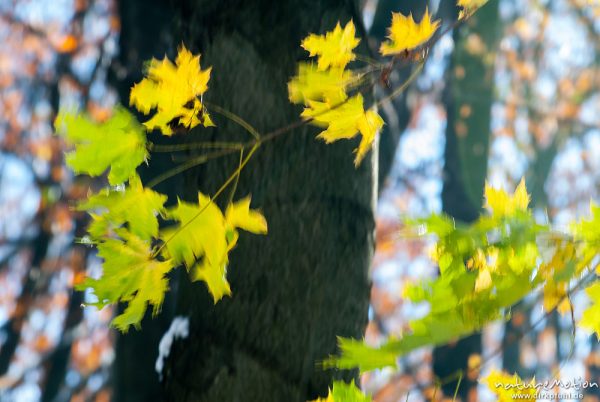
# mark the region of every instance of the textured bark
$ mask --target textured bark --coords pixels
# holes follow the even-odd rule
[[[454,34],[455,48],[450,66],[450,77],[446,100],[448,119],[446,134],[444,181],[442,194],[443,210],[458,221],[471,222],[477,218],[481,210],[484,184],[486,178],[490,127],[494,82],[494,56],[498,35],[498,0],[492,0],[474,15],[466,25],[456,30]],[[481,354],[481,334],[474,334],[455,343],[435,348],[433,353],[434,373],[442,380],[459,372],[466,373],[469,355]],[[463,376],[460,380],[448,381],[442,386],[445,395],[452,396],[456,390],[463,401],[472,400],[469,394],[477,387],[477,380]],[[471,53],[467,47],[467,39],[480,38],[486,50],[482,53]]]
[[[361,337],[366,324],[369,295],[367,272],[373,250],[375,169],[369,156],[356,171],[352,165],[354,141],[326,145],[315,138],[316,130],[311,127],[302,127],[262,146],[242,174],[235,198],[252,194],[253,207],[261,207],[269,223],[269,235],[262,237],[242,233],[237,248],[232,252],[227,274],[234,294],[214,305],[202,283],[191,284],[183,278],[180,285],[178,313],[191,316],[190,338],[174,343],[165,373],[167,394],[172,401],[305,401],[325,394],[335,373],[323,371],[315,365],[317,361],[336,351],[336,335]],[[307,56],[298,43],[310,32],[323,32],[332,28],[339,19],[343,23],[352,18],[357,25],[361,20],[352,1],[229,1],[187,1],[182,6],[182,27],[187,34],[183,41],[202,53],[202,65],[214,67],[206,99],[240,115],[263,134],[297,120],[301,109],[289,103],[286,83],[295,72],[297,62]],[[212,194],[236,167],[239,155],[199,168],[187,175],[186,198],[194,199],[198,190]],[[217,120],[218,129],[197,131],[192,140],[247,140],[249,135],[233,123],[212,114]]]
[[[261,208],[269,223],[269,234],[263,237],[244,233],[232,253],[227,275],[234,295],[214,305],[203,283],[191,284],[183,274],[179,284],[177,313],[191,317],[190,337],[174,344],[164,372],[166,394],[161,395],[155,386],[153,367],[159,335],[166,328],[155,321],[144,321],[142,331],[121,337],[117,346],[116,400],[129,401],[167,400],[180,401],[304,401],[326,393],[333,377],[343,374],[323,371],[315,363],[336,351],[336,335],[362,337],[367,318],[369,287],[367,273],[373,249],[373,212],[376,189],[376,151],[354,170],[352,151],[359,141],[343,141],[329,146],[315,138],[316,128],[302,127],[263,145],[241,175],[235,199],[252,193],[252,206]],[[176,6],[179,15],[174,26],[169,24],[169,12],[160,1],[121,1],[124,35],[121,60],[115,71],[124,100],[142,60],[173,52],[174,46],[164,49],[161,32],[173,32],[171,46],[183,42],[195,52],[202,52],[202,67],[214,67],[205,99],[236,113],[264,133],[297,120],[302,109],[289,103],[286,83],[296,70],[297,62],[307,56],[298,44],[310,32],[324,32],[353,18],[361,35],[360,17],[352,0],[308,1],[180,1]],[[237,167],[238,155],[203,166],[184,175],[184,190],[178,180],[166,182],[158,189],[193,201],[198,190],[211,195]],[[199,129],[171,141],[248,140],[250,136],[239,127],[213,113],[218,129]],[[165,169],[169,161],[162,161],[146,177]],[[143,11],[153,9],[154,21],[149,22]],[[147,31],[150,24],[155,24],[156,33]],[[224,203],[230,195],[225,192],[219,202]]]

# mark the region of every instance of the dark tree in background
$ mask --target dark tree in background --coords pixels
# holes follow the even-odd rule
[[[482,208],[483,192],[487,171],[489,139],[494,83],[494,59],[499,35],[498,12],[498,0],[491,0],[462,26],[455,30],[454,35],[455,46],[447,73],[448,77],[445,98],[448,119],[446,131],[445,162],[443,175],[442,206],[444,212],[461,222],[470,223],[476,220]],[[477,373],[469,373],[468,366],[469,356],[482,354],[481,334],[475,334],[454,343],[435,348],[433,354],[434,374],[444,382],[442,388],[446,396],[453,396],[458,386],[458,394],[464,401],[469,400],[469,393],[475,390],[477,383]]]
[[[405,92],[391,101],[383,104],[381,112],[386,124],[382,128],[379,138],[379,161],[378,188],[380,192],[383,188],[385,180],[392,167],[398,144],[401,135],[409,123],[411,112],[407,102],[407,93]],[[391,21],[392,12],[399,12],[405,15],[412,14],[416,20],[420,21],[425,11],[427,2],[420,0],[378,0],[377,7],[369,33],[369,38],[372,42],[372,48],[376,48],[386,38]],[[394,74],[390,79],[390,88],[377,88],[387,95],[391,92],[391,88],[400,85],[410,76],[413,66],[409,65]]]

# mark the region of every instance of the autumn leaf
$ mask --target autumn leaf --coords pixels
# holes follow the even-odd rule
[[[158,230],[159,226],[157,216],[165,212],[163,206],[168,197],[158,193],[148,188],[144,188],[139,177],[135,175],[129,181],[129,185],[121,189],[105,189],[97,194],[91,196],[85,201],[78,205],[78,210],[88,211],[92,217],[92,221],[87,231],[93,240],[98,241],[106,237],[109,232],[127,223],[131,232],[142,239],[149,240],[158,236]]]
[[[150,248],[150,243],[125,230],[121,229],[116,231],[121,238],[112,238],[98,244],[98,255],[103,259],[102,270],[102,276],[98,279],[88,278],[81,284],[76,287],[80,290],[91,288],[98,301],[90,304],[101,308],[107,304],[125,302],[127,306],[123,313],[116,317],[111,324],[123,332],[127,332],[131,324],[139,329],[139,324],[144,315],[148,305],[152,306],[153,314],[157,314],[162,304],[165,293],[168,289],[168,280],[165,275],[174,267],[171,260],[161,261],[153,258]]]
[[[379,114],[372,110],[367,110],[364,114],[358,121],[357,125],[362,137],[358,148],[356,151],[355,166],[359,165],[367,153],[371,148],[377,134],[385,122],[383,120],[379,115]]]
[[[323,71],[331,67],[344,69],[347,64],[356,58],[353,50],[361,40],[355,37],[355,27],[352,21],[349,21],[343,29],[338,22],[334,30],[323,35],[312,34],[303,40],[301,46],[308,51],[311,57],[318,56],[318,69]]]
[[[130,95],[130,104],[142,113],[148,114],[155,109],[155,114],[147,121],[143,123],[149,130],[157,128],[165,135],[173,135],[173,126],[180,126],[190,129],[200,124],[206,127],[214,125],[206,111],[199,97],[206,92],[211,70],[211,68],[201,71],[199,55],[195,56],[183,46],[181,46],[174,64],[166,57],[161,61],[154,59],[150,61],[146,78],[133,86]]]
[[[357,94],[340,105],[331,105],[325,102],[309,101],[309,107],[303,111],[302,116],[308,118],[312,118],[313,124],[326,128],[317,136],[329,143],[342,139],[349,139],[354,137],[360,132],[362,138],[358,148],[355,151],[356,155],[354,163],[358,166],[372,145],[376,135],[383,125],[383,120],[374,110],[364,111],[362,95]]]
[[[340,103],[347,99],[346,88],[354,79],[354,75],[350,71],[345,71],[341,68],[331,68],[325,71],[321,71],[312,63],[300,63],[297,76],[293,77],[288,84],[288,89],[290,101],[296,104],[303,104],[308,105],[308,101],[321,101],[336,104]]]
[[[256,234],[267,234],[267,223],[265,217],[259,212],[254,210],[250,210],[250,204],[251,200],[249,196],[243,199],[229,205],[229,206],[226,210],[225,217],[226,227],[230,230],[235,230],[236,227]]]
[[[417,24],[413,19],[412,14],[407,17],[399,13],[392,13],[392,26],[388,28],[389,36],[388,34],[389,41],[383,42],[380,48],[380,53],[385,56],[388,55],[398,54],[415,48],[427,42],[437,30],[440,24],[440,20],[432,21],[427,9],[420,23]]]
[[[333,386],[329,391],[327,398],[320,398],[312,402],[371,402],[372,398],[369,396],[363,394],[353,381],[349,384],[342,381],[334,381]]]
[[[481,380],[482,383],[486,384],[491,391],[496,395],[498,402],[513,402],[520,399],[526,400],[530,399],[535,400],[536,391],[534,379],[528,383],[523,382],[518,375],[515,374],[511,376],[505,373],[493,369],[488,375]]]
[[[208,197],[199,192],[197,205],[180,201],[177,206],[167,211],[167,217],[177,222],[175,226],[162,232],[161,237],[165,245],[165,258],[173,260],[175,264],[184,264],[188,270],[193,281],[201,280],[205,282],[215,302],[219,300],[224,296],[232,293],[226,278],[226,268],[228,261],[228,253],[235,245],[239,236],[238,228],[257,234],[267,234],[267,224],[264,216],[257,211],[250,209],[250,197],[245,198],[230,205],[224,215],[215,203]]]
[[[218,265],[226,262],[227,246],[225,220],[221,211],[215,203],[202,193],[198,193],[198,203],[194,204],[179,201],[177,206],[168,210],[166,216],[179,224],[174,227],[167,229],[160,236],[165,242],[168,255],[176,264],[183,263],[189,269],[193,267],[197,259],[204,257],[208,259],[210,265]]]
[[[136,168],[149,157],[146,145],[146,137],[142,128],[131,114],[123,108],[117,108],[110,119],[101,123],[97,123],[83,115],[61,111],[57,117],[55,123],[56,131],[65,138],[68,144],[74,146],[75,150],[67,153],[66,160],[67,164],[76,173],[83,173],[93,176],[99,176],[109,169],[108,180],[111,185],[117,185],[124,182],[134,175]]]
[[[585,289],[586,293],[591,300],[591,304],[584,311],[581,319],[579,325],[584,328],[591,330],[595,332],[597,336],[600,336],[600,282],[595,282]]]
[[[513,216],[518,211],[526,211],[529,203],[529,196],[527,192],[524,179],[522,179],[516,189],[513,195],[510,195],[502,189],[495,189],[486,183],[485,188],[486,207],[491,211],[494,216],[503,217],[508,217]]]
[[[477,10],[481,7],[486,4],[488,0],[458,0],[457,5],[462,8],[462,9],[459,15],[459,19],[462,19],[471,15]]]

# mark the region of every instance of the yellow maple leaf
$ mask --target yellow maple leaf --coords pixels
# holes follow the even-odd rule
[[[265,217],[259,212],[255,210],[250,210],[250,196],[229,205],[225,214],[226,227],[233,229],[238,228],[257,234],[267,234],[267,223]]]
[[[383,120],[374,110],[364,111],[362,95],[357,94],[340,105],[334,105],[324,102],[309,101],[309,107],[303,111],[302,116],[307,118],[311,118],[314,125],[327,128],[317,136],[329,143],[342,139],[349,139],[355,137],[359,132],[362,136],[361,142],[355,151],[356,155],[354,163],[358,166],[372,145],[377,133],[383,125]]]
[[[462,19],[471,15],[478,9],[482,6],[486,4],[488,0],[458,0],[457,5],[463,9],[459,15],[459,19]]]
[[[388,28],[389,36],[388,34],[389,41],[382,43],[380,48],[380,52],[383,56],[396,54],[413,49],[427,42],[437,30],[440,24],[440,20],[432,21],[427,8],[420,24],[415,22],[411,13],[408,17],[398,13],[392,13],[392,26]]]
[[[518,211],[526,211],[529,203],[530,198],[527,192],[524,179],[522,179],[516,189],[513,195],[510,195],[502,189],[495,189],[486,183],[485,188],[486,207],[490,209],[493,215],[502,217],[507,216],[513,216]]]
[[[208,259],[203,259],[194,265],[189,272],[190,278],[193,282],[198,281],[204,281],[212,297],[215,304],[225,296],[230,296],[232,292],[226,276],[227,272],[226,263],[212,265]]]
[[[591,303],[586,309],[583,313],[579,325],[582,327],[595,332],[597,336],[600,336],[600,282],[596,281],[584,290],[587,294],[591,301]]]
[[[487,385],[489,388],[497,397],[497,402],[512,402],[519,399],[526,400],[535,400],[536,391],[535,384],[535,380],[533,379],[528,383],[523,382],[516,373],[512,376],[497,370],[492,370],[489,375],[482,379],[481,382]]]
[[[319,70],[315,64],[301,63],[298,69],[298,75],[292,78],[288,84],[288,89],[290,101],[296,104],[302,103],[307,105],[309,101],[323,101],[332,104],[340,103],[347,99],[346,88],[352,81],[355,77],[352,73],[341,68],[331,68],[325,71]]]
[[[329,392],[327,398],[319,398],[309,402],[372,402],[372,398],[370,396],[363,394],[353,381],[350,383],[345,383],[342,381],[334,381],[333,387],[329,388]]]
[[[485,267],[479,271],[475,284],[475,292],[477,293],[482,292],[488,289],[492,286],[492,280],[489,268]]]
[[[303,40],[301,46],[308,51],[311,57],[318,55],[318,70],[325,70],[330,67],[338,67],[343,69],[348,63],[356,58],[353,50],[361,40],[355,37],[355,27],[351,19],[342,30],[340,23],[338,22],[334,30],[323,35],[312,34]]]
[[[150,61],[146,78],[133,86],[130,95],[130,104],[145,115],[156,109],[155,114],[143,124],[150,130],[158,127],[164,135],[172,135],[174,127],[182,127],[190,129],[200,124],[206,126],[214,126],[199,97],[208,89],[207,85],[210,78],[211,67],[201,71],[200,62],[200,55],[195,56],[183,46],[179,50],[174,64],[166,57],[161,61],[154,59]]]
[[[165,245],[163,256],[177,264],[183,263],[187,268],[193,281],[201,280],[205,282],[213,298],[215,303],[226,295],[230,295],[231,291],[226,278],[229,251],[236,245],[239,236],[237,228],[258,234],[267,234],[267,224],[263,215],[255,210],[250,210],[250,198],[247,197],[230,205],[224,215],[211,198],[198,192],[198,204],[179,201],[178,205],[167,212],[168,217],[179,224],[164,230],[161,237]]]

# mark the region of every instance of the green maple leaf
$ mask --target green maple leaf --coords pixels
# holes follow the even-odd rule
[[[148,188],[144,188],[139,177],[135,174],[129,181],[129,185],[123,190],[106,189],[92,196],[78,206],[78,210],[93,211],[98,213],[90,212],[92,222],[89,227],[88,231],[93,240],[99,240],[106,236],[109,232],[127,223],[131,232],[141,238],[147,240],[157,237],[159,225],[157,215],[164,213],[164,207],[167,197]]]
[[[61,111],[56,119],[55,126],[58,133],[63,136],[69,144],[75,147],[74,151],[67,153],[66,161],[76,174],[84,173],[93,176],[99,176],[109,169],[108,180],[111,185],[117,185],[123,183],[135,174],[136,169],[147,157],[146,138],[142,127],[128,111],[123,108],[117,108],[113,116],[108,120],[102,123],[96,123],[86,116]]]
[[[126,333],[131,325],[138,328],[148,306],[152,306],[153,314],[157,314],[163,302],[165,293],[168,289],[168,280],[165,276],[174,266],[171,260],[159,261],[153,256],[148,242],[120,228],[117,232],[121,238],[109,239],[97,245],[99,255],[103,260],[103,273],[99,279],[88,278],[78,287],[79,291],[90,287],[99,300],[92,304],[101,308],[108,304],[120,302],[124,302],[128,304],[124,312],[115,318],[111,324]]]

